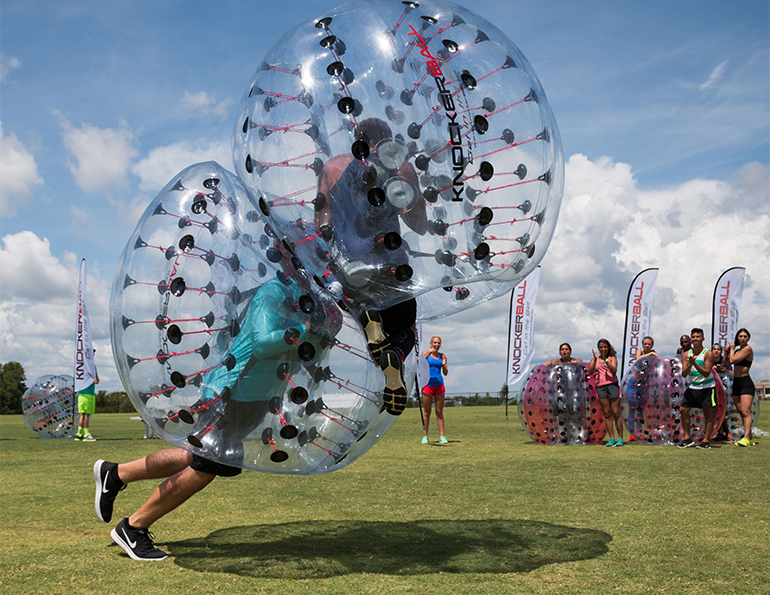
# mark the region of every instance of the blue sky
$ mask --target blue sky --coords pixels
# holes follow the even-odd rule
[[[748,267],[743,323],[752,330],[759,378],[770,378],[768,315],[770,255],[767,242],[770,117],[770,12],[767,1],[719,2],[605,1],[517,3],[505,0],[473,5],[476,12],[495,22],[524,53],[541,79],[561,131],[567,168],[565,201],[551,250],[544,261],[538,316],[538,359],[556,357],[559,341],[568,340],[584,360],[601,334],[620,344],[625,294],[634,274],[648,265],[661,267],[655,327],[660,345],[673,349],[683,329],[710,324],[709,300],[719,273],[730,266]],[[143,208],[178,171],[196,162],[215,159],[231,171],[230,142],[238,102],[262,56],[285,30],[335,4],[297,0],[290,3],[248,2],[47,2],[5,0],[0,7],[0,72],[2,267],[0,291],[1,361],[19,360],[28,368],[28,382],[45,373],[66,373],[71,366],[78,259],[88,260],[90,307],[105,388],[119,389],[119,380],[109,359],[108,290],[121,252]],[[456,364],[449,391],[497,391],[503,382],[506,337],[488,334],[490,319],[506,327],[503,299],[430,326],[427,334],[442,333],[451,364]],[[596,214],[606,208],[614,215],[599,228]],[[472,355],[458,345],[474,345]]]

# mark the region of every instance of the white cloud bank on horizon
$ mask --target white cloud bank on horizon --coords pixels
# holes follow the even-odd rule
[[[0,353],[3,362],[18,361],[25,367],[27,387],[39,377],[48,374],[73,374],[77,289],[80,265],[75,254],[65,251],[60,257],[52,254],[49,241],[29,231],[3,236],[0,251],[0,313]],[[87,284],[87,303],[94,341],[98,351],[97,360],[101,377],[107,390],[118,390],[120,383],[112,358],[109,337],[109,281],[89,273]]]
[[[770,378],[770,327],[767,314],[770,303],[770,241],[766,230],[770,227],[770,171],[759,163],[747,163],[734,181],[698,180],[656,191],[640,190],[629,165],[603,158],[592,161],[577,153],[566,164],[565,194],[554,238],[543,262],[536,317],[536,346],[534,363],[558,357],[558,345],[567,340],[573,347],[575,357],[589,359],[598,339],[604,336],[617,346],[622,344],[626,298],[631,279],[644,268],[659,267],[653,328],[658,353],[673,353],[678,345],[678,337],[695,326],[703,327],[710,336],[712,291],[721,272],[734,266],[746,266],[746,278],[740,324],[749,328],[756,357],[752,372],[754,379]],[[450,361],[449,392],[496,391],[504,384],[507,332],[490,333],[489,329],[508,329],[508,298],[501,298],[452,317],[425,326],[424,336],[441,335]],[[487,379],[481,387],[478,378]]]
[[[588,359],[599,337],[606,337],[616,345],[621,344],[628,286],[635,273],[652,266],[659,268],[653,331],[660,354],[674,352],[679,335],[698,325],[710,332],[712,293],[719,274],[732,266],[746,266],[746,279],[740,323],[751,330],[756,361],[751,372],[755,379],[770,378],[770,327],[767,314],[770,301],[770,242],[766,233],[770,225],[770,171],[759,163],[747,163],[733,181],[697,180],[654,191],[639,190],[631,166],[604,158],[592,161],[577,153],[567,162],[565,196],[554,238],[543,263],[537,310],[535,363],[556,357],[559,343],[570,341],[576,357]],[[4,330],[1,342],[3,361],[19,360],[27,371],[27,383],[46,373],[69,373],[74,351],[74,319],[78,266],[74,254],[52,255],[48,241],[27,231],[2,237],[0,281],[0,322]],[[505,380],[508,298],[503,297],[459,314],[425,325],[424,336],[442,335],[450,367],[447,384],[448,392],[497,392]],[[121,390],[109,347],[109,279],[89,277],[89,312],[98,350],[98,362],[104,390]],[[195,162],[188,153],[180,155],[186,165],[173,164],[156,191],[181,169]]]
[[[0,121],[0,178],[2,182],[0,186],[0,216],[7,217],[13,216],[17,205],[27,202],[38,186],[42,185],[43,181],[39,175],[35,157],[15,134],[6,134]]]

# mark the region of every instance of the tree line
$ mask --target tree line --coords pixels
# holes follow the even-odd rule
[[[27,389],[24,367],[18,362],[11,361],[0,365],[0,414],[22,414],[22,398]],[[108,392],[100,389],[95,396],[96,413],[131,413],[136,411],[125,391],[118,391]]]

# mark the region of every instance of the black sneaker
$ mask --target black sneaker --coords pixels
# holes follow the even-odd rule
[[[393,415],[399,415],[404,411],[407,401],[407,394],[406,387],[403,376],[403,363],[401,358],[396,351],[391,350],[387,350],[383,352],[381,360],[381,367],[386,377],[386,385],[383,391],[383,395],[384,407],[387,412]]]
[[[692,439],[689,438],[684,440],[676,446],[679,448],[686,448],[690,447],[695,446],[695,442]]]
[[[95,508],[97,516],[103,523],[109,523],[112,517],[114,499],[121,490],[125,489],[126,485],[119,478],[117,472],[118,464],[99,460],[94,464],[95,496]]]
[[[128,522],[128,518],[124,518],[110,533],[113,541],[123,548],[132,559],[140,561],[158,561],[166,559],[168,557],[167,553],[155,547],[153,543],[153,536],[147,529],[131,527]]]
[[[712,448],[710,443],[708,442],[703,441],[699,443],[698,443],[696,447],[698,449],[710,449]]]

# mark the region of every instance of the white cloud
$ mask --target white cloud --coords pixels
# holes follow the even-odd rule
[[[573,346],[575,357],[589,359],[598,339],[604,336],[617,346],[621,345],[628,288],[634,275],[646,267],[659,267],[653,331],[659,353],[674,353],[680,335],[696,325],[710,331],[712,294],[719,275],[730,266],[746,266],[746,278],[740,324],[751,330],[756,362],[751,371],[756,379],[770,378],[770,327],[767,313],[770,301],[770,171],[759,163],[746,164],[736,178],[728,181],[695,179],[680,185],[653,191],[639,190],[629,165],[602,158],[592,162],[581,155],[573,155],[566,166],[565,196],[554,238],[543,263],[537,310],[535,363],[558,356],[558,345],[567,340]],[[468,390],[497,391],[503,383],[507,344],[507,298],[499,298],[469,311],[425,325],[425,335],[441,334],[450,361],[449,392]]]
[[[108,202],[116,209],[118,216],[118,220],[130,229],[134,228],[142,215],[151,201],[151,198],[146,195],[140,194],[130,200],[121,200],[107,197]]]
[[[142,191],[148,192],[154,196],[179,172],[193,164],[206,161],[217,161],[227,169],[232,170],[232,160],[229,142],[221,141],[211,141],[207,143],[201,142],[194,144],[186,142],[182,142],[153,149],[146,158],[133,165],[132,172],[141,179],[140,187]]]
[[[19,58],[4,55],[0,55],[0,81],[5,81],[7,76],[14,70],[20,67],[22,62]]]
[[[15,207],[27,201],[37,187],[43,183],[42,178],[38,175],[37,164],[34,156],[14,134],[5,134],[0,121],[0,178],[2,182],[0,186],[0,216],[11,216],[15,214]]]
[[[724,61],[716,67],[712,71],[707,81],[700,85],[700,90],[703,91],[707,90],[716,86],[720,81],[723,78],[726,68],[728,62]]]
[[[18,361],[25,367],[28,386],[40,376],[48,374],[72,374],[74,359],[75,315],[80,263],[74,254],[66,251],[60,258],[52,254],[49,241],[28,230],[2,237],[0,277],[0,328],[4,329],[0,336],[0,358],[3,362]],[[98,351],[97,364],[106,390],[119,390],[120,383],[112,360],[109,336],[109,282],[101,278],[96,271],[89,271],[87,286],[87,302],[94,341]]]
[[[86,123],[77,128],[73,127],[68,121],[62,120],[62,130],[63,144],[71,156],[69,167],[78,187],[87,192],[99,192],[124,183],[128,169],[138,152],[134,145],[135,139],[133,132],[124,126],[117,128],[102,128]]]
[[[231,99],[228,98],[218,103],[204,91],[196,93],[185,92],[181,102],[182,108],[187,111],[197,112],[202,115],[226,116],[228,115]]]

